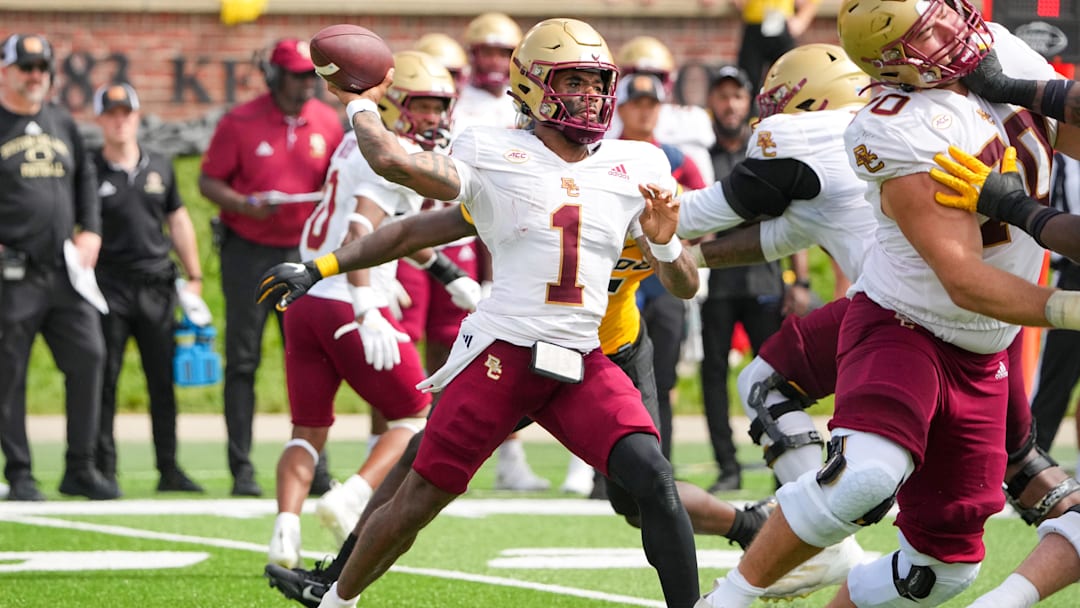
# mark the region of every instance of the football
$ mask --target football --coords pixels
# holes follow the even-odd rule
[[[310,54],[317,73],[324,79],[342,89],[357,92],[361,92],[382,82],[387,72],[393,65],[393,55],[387,44],[377,35],[366,28],[349,24],[340,24],[324,28],[314,35],[310,42]]]

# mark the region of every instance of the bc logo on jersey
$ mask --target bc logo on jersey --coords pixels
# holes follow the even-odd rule
[[[771,132],[767,131],[760,131],[758,134],[756,144],[761,150],[764,157],[771,158],[776,156],[776,145],[773,139]]]
[[[884,168],[884,163],[878,159],[877,155],[869,151],[865,145],[860,144],[852,151],[857,165],[863,167],[872,174]]]
[[[486,374],[490,379],[497,381],[501,378],[502,371],[500,359],[494,356],[489,354],[484,364],[488,370]]]
[[[576,185],[574,178],[561,178],[561,188],[565,189],[568,197],[579,197],[579,189]]]

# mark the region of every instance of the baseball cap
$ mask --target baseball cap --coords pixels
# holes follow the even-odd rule
[[[93,97],[93,107],[95,115],[100,115],[116,107],[124,107],[132,111],[139,111],[139,99],[134,89],[126,83],[118,83],[99,87]]]
[[[52,48],[48,41],[42,36],[34,34],[13,34],[4,41],[0,64],[4,67],[14,64],[21,65],[28,65],[38,62],[44,62],[51,68],[53,64],[53,53]]]
[[[629,101],[644,97],[649,97],[661,102],[665,102],[665,95],[663,85],[659,78],[653,74],[637,73],[629,76],[619,82],[616,94],[617,105],[621,105]]]
[[[709,87],[711,89],[717,86],[725,80],[734,80],[743,88],[749,91],[753,86],[746,72],[737,66],[731,65],[724,65],[715,71],[712,76]]]
[[[270,63],[277,65],[289,72],[300,73],[314,71],[315,67],[311,59],[309,45],[307,41],[291,38],[278,41],[275,45],[271,54]]]

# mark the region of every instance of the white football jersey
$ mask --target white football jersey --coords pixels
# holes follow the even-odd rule
[[[386,180],[374,172],[358,148],[355,132],[348,131],[332,157],[328,171],[322,200],[305,223],[300,242],[301,260],[306,261],[334,251],[340,247],[349,231],[350,215],[356,212],[356,197],[365,197],[376,203],[387,215],[385,222],[420,211],[422,198],[409,188]],[[342,273],[317,282],[307,293],[320,297],[351,302],[346,275]],[[385,291],[395,278],[397,261],[392,261],[371,269],[370,280],[373,287]],[[420,146],[408,139],[398,138],[408,153],[421,151]]]
[[[782,215],[759,224],[762,252],[768,261],[780,259],[816,244],[820,245],[834,257],[847,277],[853,280],[861,273],[865,251],[876,227],[876,221],[871,207],[864,198],[865,184],[855,175],[848,162],[842,133],[854,115],[849,109],[791,114],[776,114],[761,121],[756,127],[747,152],[747,157],[764,160],[791,158],[806,164],[818,177],[821,187],[818,196],[808,200],[793,200]],[[729,206],[719,182],[707,188],[682,194],[679,234],[694,236],[735,227],[744,222]]]
[[[494,282],[491,296],[481,301],[477,311],[468,317],[470,326],[518,346],[529,346],[539,340],[586,352],[599,346],[597,329],[607,305],[608,284],[625,239],[645,205],[637,184],[652,182],[673,190],[675,185],[665,153],[651,143],[619,140],[602,142],[588,158],[578,162],[566,162],[553,153],[531,131],[476,127],[464,131],[454,142],[451,153],[462,183],[460,198],[492,256]]]
[[[486,90],[467,84],[461,90],[454,107],[452,133],[453,138],[470,126],[486,126],[501,127],[511,129],[515,128],[517,123],[517,109],[512,99],[507,92],[495,97]]]
[[[878,223],[876,237],[869,250],[863,273],[854,286],[883,307],[902,313],[943,340],[977,353],[994,353],[1008,347],[1020,328],[954,305],[938,278],[907,240],[895,222],[881,212],[880,185],[889,179],[925,172],[936,166],[933,157],[953,145],[976,155],[987,164],[998,162],[1008,144],[1017,147],[1018,167],[1031,196],[1045,201],[1049,194],[1052,145],[1056,137],[1056,123],[1015,106],[990,103],[973,94],[961,95],[951,91],[930,89],[909,93],[892,88],[879,92],[857,116],[844,135],[849,159],[859,176],[867,182],[867,198],[874,208]],[[983,261],[1033,282],[1037,281],[1044,250],[1022,230],[982,218]],[[1043,58],[1002,28],[994,28],[996,50],[1005,70],[1012,76],[1045,79],[1054,77],[1052,69]]]

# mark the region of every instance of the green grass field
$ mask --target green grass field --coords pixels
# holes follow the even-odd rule
[[[127,497],[107,504],[57,498],[55,488],[62,470],[62,445],[35,445],[35,471],[51,501],[37,504],[0,503],[0,606],[11,608],[81,605],[120,608],[151,606],[240,606],[280,608],[297,605],[282,599],[261,576],[274,510],[271,499],[226,501],[230,481],[222,466],[225,446],[214,443],[186,443],[181,447],[181,461],[208,490],[206,498],[178,501],[160,499],[152,490],[156,481],[149,445],[127,442],[120,446],[121,483]],[[428,527],[395,569],[370,588],[361,605],[405,608],[547,607],[662,606],[658,581],[644,561],[637,532],[607,511],[606,502],[561,497],[554,491],[538,497],[491,492],[493,469],[489,464],[480,471],[470,491]],[[987,535],[988,557],[974,586],[946,606],[963,606],[1000,582],[1033,546],[1036,533],[1014,516],[991,519]],[[739,556],[724,539],[698,536],[701,586],[706,590]],[[675,457],[679,477],[703,485],[715,476],[705,445],[677,445]],[[557,486],[565,469],[566,454],[557,444],[531,443],[528,450],[533,467]],[[309,514],[303,518],[305,554],[312,559],[337,552],[332,540]],[[895,529],[887,521],[859,532],[858,539],[866,550],[884,553],[896,549]],[[762,468],[752,468],[745,474],[746,489],[724,495],[732,501],[754,500],[766,494],[772,479]],[[254,456],[264,488],[272,488],[272,471],[281,443],[258,443]],[[348,460],[362,448],[354,442],[335,442],[330,447],[334,472],[340,477],[348,473]],[[1070,608],[1080,605],[1080,587],[1073,586],[1039,606]],[[804,608],[825,606],[835,587],[798,600],[768,604]],[[103,569],[110,559],[134,560],[122,569]],[[744,445],[740,459],[754,463],[756,450]],[[523,562],[529,555],[540,561]]]

